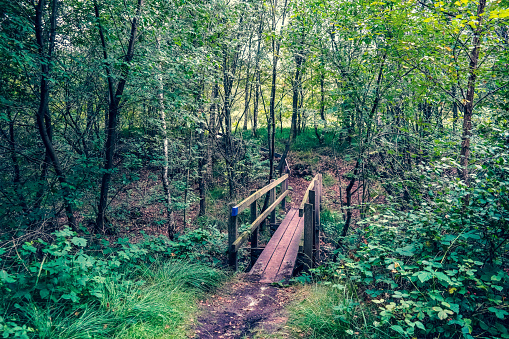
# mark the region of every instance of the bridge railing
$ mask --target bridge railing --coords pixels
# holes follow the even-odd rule
[[[322,174],[318,173],[310,183],[305,193],[299,209],[299,217],[304,217],[304,243],[303,250],[304,254],[303,259],[305,267],[312,268],[314,263],[315,263],[319,260],[320,246],[319,234],[320,230],[320,209],[322,198]]]
[[[260,225],[265,222],[270,213],[270,223],[275,224],[276,220],[275,209],[280,203],[284,210],[286,203],[286,197],[289,193],[288,179],[289,175],[285,174],[277,180],[272,180],[269,184],[256,191],[252,191],[250,196],[237,204],[233,203],[229,205],[230,214],[228,228],[228,242],[229,266],[236,271],[238,267],[237,253],[246,240],[250,239],[252,249],[258,247],[258,234]],[[247,208],[250,208],[251,214],[251,222],[250,227],[239,236],[238,231],[238,215]],[[269,207],[258,216],[257,204],[257,200],[266,194],[269,194]],[[280,195],[276,200],[276,187],[281,184],[281,191]]]

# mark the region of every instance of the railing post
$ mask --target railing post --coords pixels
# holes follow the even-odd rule
[[[269,205],[269,206],[273,204],[275,200],[276,193],[276,189],[275,187],[270,190]],[[275,209],[271,212],[270,217],[270,224],[272,228],[275,225],[276,221],[276,213]],[[270,183],[272,183],[276,180],[272,179],[271,179]]]
[[[314,263],[318,262],[319,258],[320,244],[320,208],[321,186],[321,178],[319,173],[318,177],[315,182],[314,211],[315,232],[314,241],[314,250],[315,248],[314,257]],[[311,195],[310,198],[311,200]]]
[[[288,179],[287,179],[285,180],[284,180],[281,186],[281,194],[285,192],[288,188],[287,189],[288,183]],[[282,201],[281,205],[283,210],[287,209],[286,208],[286,196]]]
[[[316,248],[318,240],[317,229],[316,214],[317,206],[318,208],[317,202],[318,194],[319,196],[318,185],[317,180],[316,180],[313,188],[314,189],[309,191],[309,204],[311,204],[313,208],[312,212],[313,226],[312,228],[313,232],[313,262],[315,262],[316,258]]]
[[[259,228],[255,228],[257,229],[252,233],[251,238],[251,265],[253,265],[255,261],[255,257],[253,251],[253,249],[258,247],[258,238]],[[253,223],[256,219],[258,215],[257,214],[257,200],[255,200],[250,206],[250,222]],[[254,190],[249,193],[253,195],[256,191]]]
[[[236,203],[230,203],[228,209],[229,214],[228,233],[228,246],[229,262],[229,266],[235,271],[237,271],[238,265],[237,256],[237,252],[232,246],[238,236],[237,219],[237,213],[233,209]]]
[[[312,268],[313,248],[313,239],[314,235],[313,226],[313,206],[307,202],[304,206],[304,266],[304,270],[308,270]]]

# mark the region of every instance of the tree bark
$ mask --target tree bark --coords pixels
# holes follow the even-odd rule
[[[174,214],[172,206],[172,201],[169,178],[169,157],[168,144],[167,129],[165,109],[164,98],[164,87],[162,75],[163,71],[163,66],[159,63],[159,73],[157,78],[159,89],[157,96],[159,108],[159,117],[161,126],[160,133],[162,137],[163,155],[163,165],[161,171],[163,190],[167,215],[167,232],[169,239],[173,240],[175,232],[175,225]],[[156,40],[158,52],[160,52],[160,43],[159,38]]]
[[[229,197],[233,199],[235,188],[234,179],[233,158],[232,135],[231,100],[231,96],[238,58],[237,54],[234,56],[230,67],[229,66],[226,46],[223,50],[223,77],[224,99],[224,103],[223,110],[225,122],[225,133],[223,137],[224,139],[225,150],[224,151],[227,170],[229,190]]]
[[[299,100],[299,91],[301,79],[301,69],[304,59],[302,55],[300,50],[298,54],[297,52],[294,57],[296,67],[294,79],[292,83],[292,110],[293,108],[291,127],[291,140],[295,140],[297,133],[297,120],[298,112],[299,104],[298,106]]]
[[[466,185],[469,185],[469,179],[468,166],[470,155],[470,144],[472,125],[471,119],[472,121],[474,102],[474,98],[476,86],[479,56],[481,48],[481,35],[482,31],[483,15],[486,5],[486,0],[480,0],[477,9],[477,16],[479,19],[479,23],[474,32],[473,43],[473,48],[470,57],[468,82],[464,108],[464,113],[460,161],[461,168],[460,170],[461,178]]]
[[[215,82],[212,92],[212,103],[209,110],[209,120],[208,125],[209,135],[209,139],[207,147],[207,180],[211,180],[213,173],[213,151],[215,147],[216,143],[216,138],[217,134],[216,127],[216,120],[217,102],[219,94],[219,85]]]
[[[250,70],[251,62],[249,61],[246,66],[246,77],[245,90],[244,111],[244,118],[243,131],[247,130],[248,121],[249,117],[249,106],[251,97],[250,88],[251,88],[249,78],[250,80]],[[250,36],[248,49],[249,53],[251,50],[251,46],[252,40]]]
[[[204,169],[206,166],[206,158],[207,152],[205,149],[205,123],[200,123],[199,143],[200,151],[200,156],[198,162],[199,187],[199,197],[200,199],[198,216],[204,216],[206,212],[206,199],[205,195],[206,187],[206,174]]]
[[[357,161],[354,170],[352,177],[346,189],[346,207],[347,207],[345,223],[342,231],[341,236],[344,237],[347,235],[348,230],[350,226],[352,215],[351,203],[352,201],[352,189],[356,181],[360,163],[361,162]]]
[[[45,0],[39,0],[36,6],[35,27],[36,41],[41,62],[40,97],[38,110],[36,116],[37,124],[40,136],[45,147],[47,157],[51,162],[63,191],[63,202],[66,212],[67,219],[70,226],[74,231],[77,231],[77,226],[71,201],[71,194],[69,186],[52,142],[52,128],[50,120],[49,103],[49,94],[50,92],[49,83],[53,51],[55,46],[55,41],[57,22],[58,0],[53,0],[51,5],[50,22],[50,30],[48,36],[48,42],[47,51],[45,51],[44,37],[45,39],[43,19],[45,4]]]
[[[108,83],[109,95],[108,122],[106,132],[106,137],[104,169],[101,184],[100,197],[98,207],[98,213],[96,221],[96,232],[105,232],[105,223],[109,186],[110,186],[113,167],[114,154],[119,111],[119,106],[125,87],[129,70],[128,66],[132,61],[134,54],[134,46],[136,38],[138,25],[138,17],[140,16],[143,0],[138,0],[135,17],[132,20],[127,52],[124,58],[125,62],[121,69],[120,79],[114,92],[113,87],[113,80],[107,54],[107,46],[102,26],[100,22],[100,15],[98,6],[96,0],[94,0],[94,8],[96,17],[98,21],[99,32],[102,46]]]
[[[269,177],[269,181],[273,178],[274,172],[274,165],[275,143],[275,99],[276,89],[277,71],[277,66],[279,59],[279,55],[281,43],[280,39],[276,40],[276,36],[273,36],[271,40],[272,40],[272,51],[273,57],[272,74],[271,91],[269,111],[270,119],[268,131],[269,141],[269,147],[270,157],[269,161],[270,165]],[[276,0],[272,6],[272,29],[274,33],[276,30]],[[284,24],[286,16],[287,4],[287,0],[285,2],[283,9],[281,28],[284,27]]]
[[[263,17],[265,12],[263,10],[263,6],[261,6],[260,15],[260,19],[258,28],[257,49],[255,60],[255,72],[254,76],[255,84],[255,94],[253,108],[253,118],[252,135],[257,138],[258,111],[260,92],[260,77],[261,73],[260,66],[260,61],[261,55],[260,55],[263,30]]]

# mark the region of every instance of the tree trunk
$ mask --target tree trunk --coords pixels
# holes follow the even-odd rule
[[[274,165],[275,143],[275,98],[276,90],[277,70],[277,66],[278,62],[281,43],[280,39],[276,39],[276,36],[272,36],[272,51],[273,57],[272,74],[271,91],[269,111],[270,118],[270,128],[268,128],[270,158],[269,161],[270,162],[269,181],[273,178],[274,172]],[[274,3],[272,7],[272,31],[275,32],[276,30],[276,3]],[[282,17],[281,28],[284,27],[284,24],[286,16],[287,4],[287,0],[285,0]]]
[[[107,47],[102,26],[100,23],[100,15],[98,6],[96,0],[94,0],[94,8],[96,17],[98,20],[98,26],[102,46],[106,72],[108,81],[109,98],[108,121],[106,132],[105,158],[104,165],[104,173],[102,177],[99,202],[98,207],[98,213],[96,221],[96,232],[105,232],[105,222],[109,187],[111,182],[111,175],[113,168],[113,160],[116,138],[120,101],[124,91],[129,71],[128,64],[130,64],[134,55],[134,46],[136,38],[138,24],[138,20],[144,0],[138,0],[136,14],[132,20],[129,40],[127,52],[124,58],[125,63],[121,69],[121,75],[115,92],[113,89],[113,78],[108,61]]]
[[[58,0],[52,0],[50,19],[50,30],[48,36],[48,46],[46,52],[44,46],[45,44],[43,40],[45,36],[44,31],[43,16],[44,14],[45,0],[40,0],[37,4],[36,9],[35,26],[36,40],[41,60],[40,98],[39,105],[36,117],[39,133],[46,150],[46,159],[51,161],[59,182],[62,188],[64,196],[63,202],[66,212],[67,219],[70,226],[73,230],[77,231],[77,226],[71,201],[71,193],[68,184],[52,142],[52,128],[50,119],[49,104],[49,85],[51,61],[55,43],[57,20]]]
[[[204,216],[206,212],[206,199],[205,195],[206,187],[206,174],[204,169],[206,166],[206,158],[207,152],[205,149],[205,124],[201,122],[200,127],[201,131],[199,134],[199,139],[200,155],[198,163],[199,188],[199,199],[200,199],[198,216]]]
[[[250,88],[251,88],[249,78],[250,80],[250,66],[251,62],[249,61],[246,66],[246,77],[245,90],[244,111],[244,118],[243,131],[247,130],[248,121],[249,115],[249,105],[251,97]],[[251,43],[252,41],[250,36],[248,50],[250,53],[251,49]]]
[[[219,84],[215,83],[212,92],[212,103],[210,107],[208,128],[209,132],[209,139],[207,147],[207,180],[211,181],[213,173],[213,151],[215,147],[216,143],[216,138],[217,134],[216,127],[216,120],[217,102],[219,94]]]
[[[346,207],[347,207],[345,223],[342,231],[341,236],[344,237],[347,235],[348,230],[350,226],[352,215],[351,203],[352,201],[352,189],[356,181],[360,163],[361,162],[357,161],[354,170],[353,175],[346,189]]]
[[[481,38],[480,36],[482,31],[483,16],[486,4],[486,0],[480,0],[477,9],[477,16],[479,19],[479,23],[474,32],[473,43],[473,48],[470,55],[469,74],[465,105],[464,106],[464,113],[460,163],[461,167],[460,172],[461,178],[467,186],[469,183],[468,165],[470,156],[470,142],[472,125],[471,122],[473,114],[474,100],[477,76],[478,64],[479,59]]]
[[[260,76],[261,72],[260,67],[260,57],[261,45],[263,30],[263,16],[264,14],[263,7],[262,5],[258,30],[257,46],[257,50],[255,58],[255,76],[254,74],[255,82],[255,94],[253,108],[253,120],[252,133],[253,137],[257,137],[258,112],[260,92]]]
[[[192,129],[190,129],[189,137],[188,150],[187,167],[186,180],[186,184],[184,194],[184,200],[183,221],[183,233],[186,229],[187,225],[187,212],[188,206],[187,206],[189,190],[190,173],[190,169],[192,164]]]
[[[458,105],[456,99],[456,86],[453,86],[452,91],[451,91],[453,95],[453,130],[455,133],[456,129],[456,122],[458,118]]]
[[[167,129],[165,109],[164,98],[164,87],[162,75],[163,71],[163,67],[160,63],[159,68],[159,73],[157,78],[159,89],[157,96],[159,108],[159,117],[161,126],[160,131],[160,135],[162,136],[163,156],[163,165],[161,171],[166,210],[167,214],[167,232],[169,239],[173,240],[175,232],[175,225],[174,214],[172,206],[172,201],[169,178],[169,159],[168,144]],[[158,52],[160,50],[160,43],[159,38],[156,40]]]
[[[324,123],[324,127],[326,126],[325,107],[325,96],[324,85],[325,77],[323,69],[321,72],[320,79],[320,91],[321,95],[320,104],[320,115],[322,121],[323,119]]]
[[[258,111],[259,104],[260,90],[260,72],[261,74],[258,64],[257,67],[255,77],[255,94],[253,108],[253,118],[252,135],[257,138]]]
[[[301,67],[304,60],[300,53],[296,53],[294,57],[296,67],[294,79],[292,83],[292,110],[293,108],[291,127],[291,140],[295,140],[297,133],[297,123],[298,111],[299,91],[301,75]]]
[[[225,122],[224,144],[225,146],[224,152],[227,171],[229,190],[229,197],[233,199],[235,187],[234,183],[233,154],[232,143],[231,102],[231,95],[236,67],[237,58],[235,56],[230,68],[228,65],[227,49],[225,47],[223,51],[223,76],[224,98],[224,103],[223,110]]]

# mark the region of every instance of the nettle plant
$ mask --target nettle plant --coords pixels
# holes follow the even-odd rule
[[[415,198],[413,208],[402,211],[396,202],[382,206],[373,216],[363,221],[365,242],[361,242],[353,251],[353,256],[342,256],[341,261],[333,270],[335,275],[346,276],[361,285],[373,303],[377,305],[379,321],[373,324],[381,329],[387,327],[404,337],[431,338],[439,336],[451,338],[509,338],[507,323],[509,316],[509,271],[507,254],[509,250],[509,153],[507,148],[485,145],[476,146],[476,155],[484,160],[479,162],[469,188],[452,175],[459,165],[450,159],[443,159],[433,164],[416,168],[426,189],[424,194]]]

